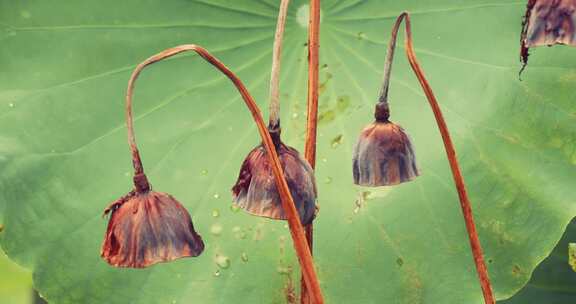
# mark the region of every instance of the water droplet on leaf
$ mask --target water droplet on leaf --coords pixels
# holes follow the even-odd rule
[[[246,252],[242,252],[241,256],[241,260],[246,263],[247,261],[248,263],[248,256]]]
[[[201,175],[206,176],[208,174],[208,170],[204,169],[200,171]]]
[[[240,209],[240,207],[238,205],[233,203],[230,207],[230,209],[233,213],[237,213]]]
[[[221,196],[217,193],[216,193],[212,196],[216,199],[217,199]]]
[[[220,269],[225,269],[229,268],[231,264],[230,259],[226,256],[218,254],[215,255],[214,261],[218,267],[222,268]]]
[[[247,235],[245,231],[240,227],[238,226],[234,226],[236,227],[233,227],[232,231],[234,234],[235,238],[240,239],[246,239]]]
[[[349,108],[351,102],[350,101],[350,97],[348,96],[339,96],[337,100],[337,109],[339,112],[343,112]]]
[[[213,235],[218,236],[222,233],[223,228],[222,225],[216,223],[211,226],[210,230]]]
[[[336,116],[335,112],[332,110],[327,110],[327,111],[320,113],[318,117],[318,123],[321,124],[328,123],[334,121]]]
[[[215,217],[219,217],[220,213],[218,209],[214,209],[212,212],[212,216]]]
[[[291,274],[292,270],[292,267],[288,266],[279,266],[278,265],[277,270],[278,273],[286,275]]]
[[[343,139],[343,135],[341,134],[331,140],[331,146],[332,148],[336,148],[342,143]]]
[[[213,275],[216,277],[218,277],[222,274],[221,273],[219,269],[215,271]]]
[[[25,19],[29,19],[31,16],[30,12],[25,10],[24,10],[20,12],[20,16]]]

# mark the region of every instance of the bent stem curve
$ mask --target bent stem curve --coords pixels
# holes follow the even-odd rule
[[[424,75],[424,73],[417,60],[413,46],[410,17],[409,12],[403,12],[397,19],[392,32],[392,39],[395,40],[402,20],[405,19],[405,51],[412,69],[416,75],[421,86],[431,107],[443,141],[458,195],[464,219],[475,264],[484,298],[485,304],[494,304],[495,300],[486,265],[484,260],[482,248],[479,240],[465,184],[458,162],[454,146],[449,133],[448,128],[436,98],[429,84]]]
[[[193,44],[188,44],[167,49],[148,58],[137,66],[130,77],[126,98],[126,113],[128,129],[128,137],[136,176],[145,174],[137,147],[133,128],[132,109],[132,98],[135,82],[143,69],[149,65],[180,53],[187,51],[195,52],[229,78],[240,93],[256,124],[271,165],[283,207],[286,213],[294,246],[307,287],[313,297],[315,303],[320,304],[324,303],[310,251],[306,242],[306,237],[286,181],[280,162],[270,135],[265,125],[260,111],[255,101],[239,78],[220,61],[203,48]]]

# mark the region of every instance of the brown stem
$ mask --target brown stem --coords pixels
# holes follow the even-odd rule
[[[279,127],[279,112],[280,107],[279,100],[279,80],[281,63],[282,43],[285,27],[289,0],[282,0],[280,5],[273,47],[272,66],[271,71],[269,99],[270,104],[269,109],[269,125],[271,128],[275,128]]]
[[[413,47],[410,17],[408,12],[403,12],[397,19],[393,32],[397,32],[401,23],[402,19],[405,19],[405,29],[406,33],[405,48],[409,62],[419,81],[428,100],[434,114],[445,148],[458,194],[473,255],[475,264],[484,298],[485,304],[494,304],[495,302],[491,285],[484,259],[481,245],[478,236],[472,213],[470,201],[468,197],[466,188],[457,159],[455,149],[449,134],[448,128],[444,119],[440,108],[431,88],[424,75],[423,71],[418,62]],[[397,35],[393,34],[393,38]]]
[[[398,18],[394,26],[387,48],[383,76],[383,82],[379,96],[379,102],[387,103],[391,74],[392,66],[396,44],[398,31],[400,25],[402,20],[401,18]]]
[[[310,0],[309,38],[308,44],[309,60],[308,75],[309,73],[308,84],[307,107],[307,125],[305,151],[305,157],[313,168],[315,167],[316,149],[317,122],[318,104],[318,76],[319,54],[319,33],[320,11],[320,0]]]
[[[315,169],[316,151],[317,124],[318,108],[318,93],[319,73],[318,69],[319,63],[319,44],[320,12],[320,0],[310,0],[310,10],[308,50],[309,61],[308,72],[307,118],[307,123],[305,147],[305,158],[309,163],[313,169]],[[306,236],[310,250],[313,254],[313,222],[306,226]],[[301,304],[307,304],[311,302],[305,285],[302,278],[301,287]]]
[[[197,45],[189,44],[167,49],[155,55],[150,57],[138,65],[130,77],[126,100],[126,110],[128,122],[129,141],[132,152],[135,157],[134,165],[136,172],[143,172],[142,166],[140,160],[133,131],[131,109],[131,97],[135,82],[140,73],[146,66],[175,55],[185,51],[194,51],[228,77],[233,83],[241,95],[251,114],[256,124],[264,146],[270,161],[282,204],[288,218],[288,222],[296,253],[298,257],[307,287],[310,291],[316,304],[323,304],[323,298],[316,274],[315,269],[310,251],[307,245],[304,230],[302,226],[286,181],[284,175],[280,162],[270,135],[268,132],[259,109],[253,98],[239,78],[220,61],[203,48]]]

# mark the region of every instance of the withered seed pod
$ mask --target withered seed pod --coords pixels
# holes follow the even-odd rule
[[[143,268],[159,262],[164,262],[183,257],[198,256],[204,250],[204,245],[200,236],[195,231],[190,217],[187,211],[174,197],[165,193],[150,191],[144,175],[134,178],[144,187],[131,192],[112,204],[106,209],[105,214],[111,213],[105,239],[102,248],[101,256],[110,264],[117,267],[124,267]]]
[[[521,41],[521,60],[525,66],[528,60],[528,48],[538,46],[551,46],[557,44],[562,44],[576,46],[576,0],[529,0],[523,23],[523,27]]]
[[[388,103],[382,102],[377,103],[375,113],[376,121],[364,128],[359,137],[353,153],[353,175],[355,184],[365,186],[384,186],[393,185],[412,180],[419,175],[419,171],[416,165],[415,156],[410,139],[401,127],[394,123],[388,120],[389,114]]]
[[[308,225],[313,221],[316,210],[316,200],[317,194],[313,169],[305,159],[300,156],[297,150],[282,143],[280,136],[281,131],[280,124],[279,82],[282,41],[288,8],[288,1],[281,1],[278,18],[273,49],[270,85],[270,110],[268,130],[279,158],[282,169],[302,225]],[[283,207],[266,150],[261,143],[251,151],[245,159],[241,167],[238,179],[232,189],[233,203],[251,214],[268,218],[286,220],[287,216]]]
[[[464,180],[458,161],[455,148],[452,142],[448,128],[437,100],[416,57],[413,44],[410,14],[405,11],[398,16],[394,25],[388,47],[384,70],[384,80],[375,112],[376,121],[362,132],[354,156],[354,178],[357,183],[365,183],[369,185],[382,185],[391,180],[396,182],[411,179],[419,174],[414,159],[414,155],[409,138],[401,128],[389,121],[390,114],[387,99],[393,55],[397,36],[401,23],[405,20],[405,50],[409,63],[421,86],[432,110],[441,135],[460,203],[478,277],[485,304],[496,304],[475,223],[470,201],[468,197]],[[370,174],[376,172],[381,175],[374,177]],[[389,168],[395,168],[392,175]],[[385,182],[380,182],[385,175]]]
[[[136,142],[134,131],[132,112],[132,98],[135,82],[141,72],[146,66],[183,51],[179,48],[172,48],[164,51],[147,59],[136,67],[129,80],[126,96],[126,116],[129,146],[131,151],[134,170],[134,190],[111,204],[105,209],[104,214],[110,214],[107,230],[101,250],[101,256],[112,266],[121,267],[143,268],[161,262],[165,262],[184,257],[191,257],[200,255],[205,247],[201,237],[194,229],[191,218],[186,209],[171,195],[164,193],[152,191],[144,170]]]
[[[234,203],[249,213],[254,215],[276,219],[286,219],[266,152],[261,144],[250,152],[242,164],[238,179],[232,190]],[[280,127],[271,128],[270,134],[274,143],[293,199],[303,225],[311,223],[314,217],[316,198],[317,194],[313,170],[310,166],[299,154],[295,149],[282,143],[280,139]]]

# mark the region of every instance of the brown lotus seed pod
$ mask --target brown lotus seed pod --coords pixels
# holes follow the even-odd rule
[[[268,218],[286,220],[286,216],[283,209],[270,164],[264,147],[260,144],[250,152],[242,164],[238,179],[232,190],[234,203],[249,213],[255,215]],[[315,214],[317,193],[313,169],[299,154],[297,150],[282,143],[279,135],[280,131],[277,129],[270,132],[278,154],[284,173],[287,182],[302,224],[306,225],[312,222]]]
[[[111,214],[104,242],[101,251],[101,255],[111,266],[120,267],[143,268],[157,263],[169,261],[184,257],[194,257],[200,255],[205,247],[200,235],[195,232],[190,216],[187,211],[175,198],[168,194],[159,192],[138,190],[131,192],[113,203],[105,210],[105,214]],[[138,186],[137,177],[135,181]]]
[[[410,138],[401,127],[393,123],[388,120],[389,112],[387,103],[379,102],[376,106],[375,116],[377,120],[363,129],[353,152],[353,171],[354,183],[358,185],[375,187],[382,186],[394,185],[412,180],[419,175],[419,171],[417,167],[415,157]]]
[[[557,44],[562,44],[576,46],[576,0],[529,0],[523,23],[523,27],[521,41],[521,58],[524,65],[528,62],[528,53],[528,48],[538,46],[551,46]]]

